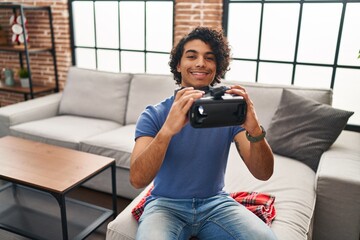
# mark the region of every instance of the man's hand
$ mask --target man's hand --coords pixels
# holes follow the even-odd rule
[[[250,143],[247,139],[244,131],[237,134],[234,140],[238,151],[244,162],[254,177],[261,180],[266,180],[270,178],[273,173],[274,163],[274,159],[272,151],[270,147],[265,138],[262,140],[255,143]],[[227,93],[242,96],[245,100],[247,104],[247,112],[246,119],[242,127],[252,136],[259,136],[262,132],[255,110],[253,103],[250,98],[248,94],[244,88],[238,85],[234,86],[231,86]]]
[[[188,122],[188,117],[187,113],[195,100],[200,98],[204,95],[204,91],[196,90],[192,87],[188,87],[182,89],[177,92],[172,106],[165,122],[162,129],[172,136],[179,132]]]
[[[238,95],[243,97],[247,104],[247,109],[246,120],[242,126],[246,129],[251,136],[257,136],[261,134],[262,132],[255,110],[253,103],[245,89],[245,88],[239,85],[235,85],[230,87],[230,90],[225,91],[230,94]]]

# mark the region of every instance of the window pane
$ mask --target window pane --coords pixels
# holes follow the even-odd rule
[[[277,84],[290,85],[291,83],[292,72],[293,68],[291,64],[286,64],[266,63],[260,63],[259,66],[259,73],[258,82],[264,83]]]
[[[118,21],[119,23],[118,16],[118,6],[117,2],[95,2],[96,26],[96,41],[97,47],[114,48],[119,48],[119,31]]]
[[[297,65],[296,69],[295,80],[295,81],[294,85],[307,87],[324,88],[330,88],[331,84],[332,70],[332,68],[328,67],[317,67],[311,66]]]
[[[76,66],[84,68],[92,69],[96,69],[95,51],[94,49],[90,49],[76,48],[75,52],[76,56]]]
[[[146,49],[149,51],[157,51],[170,52],[172,47],[172,39],[173,17],[173,2],[147,2],[146,7],[146,29],[147,27],[146,36]]]
[[[118,51],[110,50],[99,50],[97,51],[98,69],[100,70],[114,72],[119,72],[119,53]]]
[[[229,80],[238,80],[244,82],[255,82],[256,70],[256,62],[246,61],[239,61],[233,60],[230,65],[230,69],[226,74],[226,79]]]
[[[360,66],[360,61],[357,57],[360,50],[360,30],[359,32],[360,26],[360,3],[348,3],[346,9],[343,31],[341,42],[341,47],[340,49],[338,63],[344,65],[349,65]]]
[[[332,64],[334,63],[334,59],[338,34],[342,4],[338,3],[313,3],[309,4],[304,4],[299,46],[298,61],[303,62],[323,63]]]
[[[124,51],[122,52],[121,53],[121,71],[124,72],[141,73],[145,72],[145,68],[144,61],[145,61],[144,57],[144,53],[140,52],[128,52]]]
[[[258,44],[259,35],[260,19],[261,4],[238,4],[234,3],[230,5],[229,9],[228,30],[228,39],[232,49],[233,57],[238,58],[257,58]]]
[[[73,8],[73,18],[75,38],[75,45],[79,46],[94,47],[95,45],[94,28],[93,7],[93,3],[89,1],[90,2],[86,1],[82,2],[74,1],[72,6]]]
[[[297,27],[298,23],[299,9],[299,4],[265,4],[261,46],[261,59],[274,60],[294,61],[294,53],[296,41]]]
[[[144,50],[144,2],[133,2],[121,1],[120,4],[120,44],[122,49],[140,50]]]
[[[164,54],[148,53],[146,56],[147,67],[146,71],[149,73],[166,74],[170,74],[170,68],[168,64],[169,60],[169,54]]]
[[[349,120],[348,124],[360,125],[360,97],[359,93],[360,85],[360,70],[350,69],[344,69],[338,68],[337,70],[335,84],[334,89],[333,102],[333,106],[337,108],[353,111],[355,112]]]

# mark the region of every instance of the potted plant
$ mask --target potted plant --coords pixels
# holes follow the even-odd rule
[[[29,73],[27,68],[21,68],[19,71],[20,82],[22,87],[29,87]]]

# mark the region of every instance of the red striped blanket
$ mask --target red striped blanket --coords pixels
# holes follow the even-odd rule
[[[256,215],[268,225],[270,226],[276,215],[276,211],[274,206],[275,196],[268,194],[256,192],[234,192],[229,195],[238,202],[243,205],[252,212]],[[152,188],[150,188],[146,194],[132,210],[132,214],[137,221],[138,221],[142,214],[144,210],[144,206],[147,196],[151,195]]]

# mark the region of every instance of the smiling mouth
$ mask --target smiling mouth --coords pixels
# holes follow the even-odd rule
[[[210,73],[206,72],[192,72],[190,73],[196,77],[204,77],[208,75]]]

